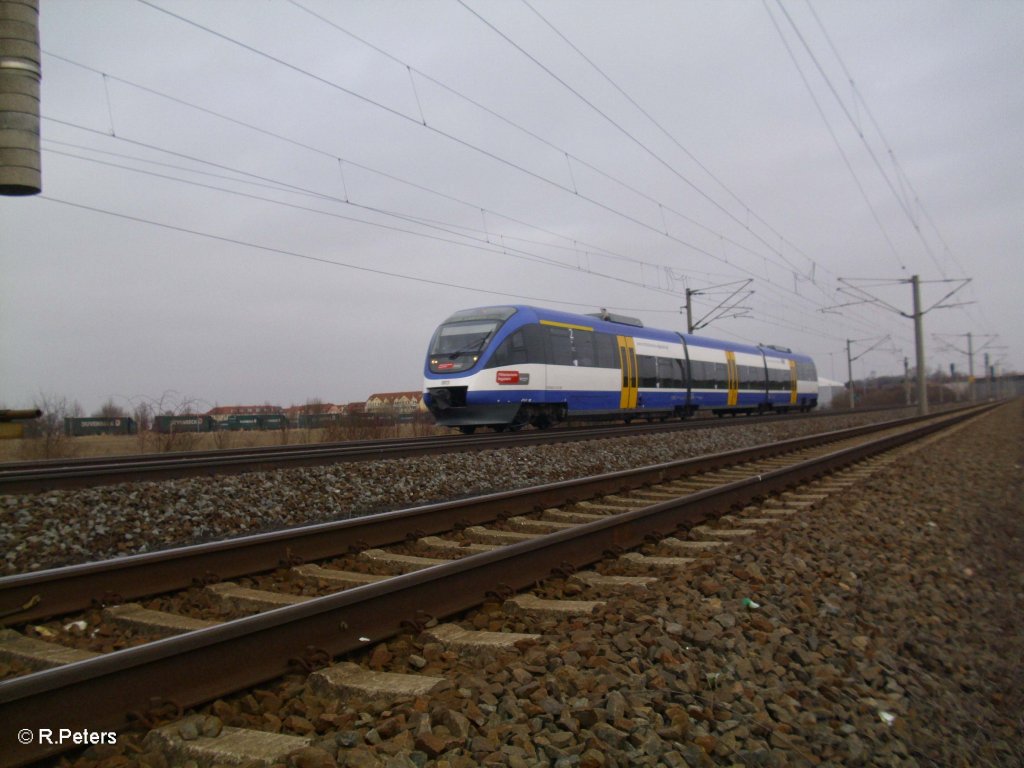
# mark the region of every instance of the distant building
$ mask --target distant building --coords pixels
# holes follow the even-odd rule
[[[399,416],[415,414],[419,411],[425,411],[425,407],[422,401],[422,393],[418,391],[409,391],[405,392],[379,393],[370,396],[366,402],[365,409],[367,414],[376,415],[394,414]]]
[[[301,429],[306,428],[327,428],[338,423],[344,413],[344,407],[336,404],[317,402],[294,406],[284,409],[284,413],[290,425]]]
[[[819,376],[818,382],[819,392],[819,405],[822,409],[831,407],[835,396],[846,391],[846,383],[836,381]]]
[[[283,410],[284,415],[288,417],[290,421],[296,422],[300,416],[315,415],[336,415],[342,412],[342,406],[336,405],[329,403],[308,403],[301,405],[294,405],[284,409]]]

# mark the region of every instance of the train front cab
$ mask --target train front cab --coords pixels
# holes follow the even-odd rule
[[[490,358],[500,345],[516,331],[515,324],[506,328],[507,321],[517,313],[517,307],[507,306],[464,310],[457,312],[444,321],[435,332],[430,343],[425,369],[425,383],[424,402],[439,425],[455,427],[469,433],[478,426],[495,426],[513,423],[519,410],[519,402],[495,403],[495,398],[481,395],[484,377],[482,360]],[[513,382],[511,376],[499,377],[495,374],[494,387],[529,384],[545,386],[529,373],[519,373]]]

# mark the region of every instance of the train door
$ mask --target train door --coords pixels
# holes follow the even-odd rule
[[[685,337],[680,334],[680,338],[683,348],[683,359],[682,363],[683,367],[683,381],[686,392],[685,409],[686,416],[690,415],[695,411],[697,406],[693,401],[692,388],[692,371],[689,353],[689,346],[686,341]]]
[[[798,385],[797,364],[795,360],[790,359],[788,362],[790,370],[790,405],[796,405],[798,401]]]
[[[731,407],[738,405],[739,385],[739,375],[735,357],[735,352],[731,351],[726,351],[727,379],[728,392],[727,399],[727,405]]]
[[[638,366],[634,338],[621,335],[617,337],[621,372],[620,409],[632,409],[637,407],[638,399]]]

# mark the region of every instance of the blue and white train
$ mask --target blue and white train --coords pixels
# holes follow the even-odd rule
[[[579,315],[525,306],[498,306],[461,310],[450,317],[434,332],[425,364],[424,402],[439,424],[470,433],[482,425],[499,431],[531,425],[543,428],[570,418],[616,420],[685,418],[702,409],[719,415],[811,410],[818,404],[817,372],[810,357],[773,346],[751,346],[645,327],[639,320],[610,314]]]

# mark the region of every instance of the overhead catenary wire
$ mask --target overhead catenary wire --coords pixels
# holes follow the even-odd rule
[[[838,137],[829,121],[821,104],[814,92],[793,51],[770,9],[767,0],[763,0],[764,6],[775,29],[809,94],[813,103],[855,184],[871,215],[879,229],[892,255],[899,263],[903,270],[907,270],[907,266],[900,256],[898,250],[877,212]]]
[[[658,206],[659,212],[663,214],[666,209],[701,228],[710,232],[714,231],[669,206],[629,184],[616,177],[606,173],[592,164],[588,163],[577,156],[571,154],[566,150],[548,141],[534,132],[509,119],[466,95],[418,69],[412,68],[417,74],[442,88],[446,91],[455,95],[471,104],[475,107],[500,120],[520,131],[565,155],[567,161],[572,160],[585,166],[606,178],[611,180],[627,189],[631,192],[640,196],[653,204]],[[354,33],[332,20],[308,8],[295,0],[289,0],[291,4],[301,9],[312,16],[333,28],[384,56],[395,63],[403,67],[410,67],[408,63],[362,37]],[[781,249],[776,249],[764,240],[760,239],[768,246],[772,253],[782,257],[786,263],[783,267],[792,269],[795,280],[800,277],[800,270],[782,254]],[[759,258],[766,258],[764,254],[760,254],[731,238],[727,238],[715,232],[722,238],[723,242],[727,242],[738,247],[746,252]],[[526,53],[526,55],[543,69],[554,77],[561,83],[571,90],[588,104],[596,109],[593,104],[569,86],[560,78],[552,73],[548,68],[536,61],[533,57]],[[524,53],[523,49],[508,38],[487,21],[482,19],[489,26],[505,38],[518,50]],[[820,265],[805,254],[801,254],[811,262],[811,275],[813,276],[815,272]],[[812,280],[815,286],[821,293],[827,297],[827,293],[817,282]],[[753,271],[744,268],[739,270],[745,274],[756,275]],[[806,299],[795,290],[788,292],[796,296],[802,300]],[[773,230],[770,230],[784,243],[788,242],[783,237]],[[572,181],[574,190],[578,191],[575,180],[573,177]],[[611,119],[598,109],[597,112],[607,119]],[[657,157],[652,151],[645,147],[646,151],[653,156]],[[661,232],[666,235],[669,233],[666,226]],[[592,66],[597,67],[587,57],[583,56]],[[748,207],[743,204],[749,215],[753,213]],[[641,109],[641,112],[649,118],[650,116]],[[749,231],[749,226],[744,224],[745,230]],[[773,286],[787,290],[785,286]],[[608,80],[606,75],[598,69],[599,72]],[[726,259],[720,258],[723,263],[728,263]],[[707,199],[711,199],[709,196],[701,192]],[[639,108],[634,100],[629,99],[635,105]],[[465,3],[460,0],[460,4],[465,7]],[[704,255],[714,255],[704,251]],[[579,52],[570,42],[569,45]],[[470,9],[469,10],[475,15],[480,16]],[[737,218],[733,217],[734,221],[739,222]],[[571,176],[571,161],[569,165]],[[550,22],[544,21],[550,26]],[[622,93],[628,98],[628,94]],[[630,135],[635,142],[636,139]],[[735,268],[737,265],[730,265]],[[659,124],[659,129],[663,130]],[[559,32],[558,34],[565,39]],[[770,275],[766,275],[770,279]]]
[[[529,137],[554,150],[565,157],[573,192],[579,196],[579,189],[572,171],[572,162],[576,163],[657,206],[662,214],[667,210],[677,217],[698,228],[721,237],[732,245],[759,257],[763,256],[742,243],[710,228],[674,207],[646,193],[618,177],[560,146],[444,82],[426,73],[325,16],[314,11],[296,0],[288,0],[291,4],[332,28],[385,57],[391,61],[424,79]],[[415,99],[422,110],[418,92]],[[788,268],[794,269],[798,268],[787,261]],[[667,227],[660,234],[669,235]],[[775,255],[782,256],[781,252],[776,250]]]
[[[781,250],[775,248],[762,237],[751,231],[748,226],[709,195],[680,173],[666,161],[639,140],[590,100],[494,25],[467,5],[465,0],[457,0],[458,3],[512,46],[597,113],[658,162],[696,191],[735,222],[743,227],[770,249],[770,251],[783,259],[789,268],[793,269],[796,276],[800,271],[782,254]],[[786,287],[773,284],[768,274],[768,284],[774,285],[803,300],[805,298],[795,291],[789,291]],[[753,270],[743,268],[738,270],[748,275],[758,276]]]
[[[646,110],[589,57],[526,0],[521,1],[529,9],[592,68],[693,162],[710,177],[751,215],[764,225],[784,243],[788,243],[785,238],[754,212],[730,189],[688,150]],[[827,272],[818,262],[789,243],[791,247],[811,263],[811,282],[824,296],[829,296],[814,278],[815,271],[820,268]],[[793,271],[794,283],[798,278],[798,271]]]
[[[912,204],[928,224],[941,245],[942,249],[962,275],[967,276],[966,269],[956,256],[928,209],[923,203],[919,194],[898,160],[894,151],[880,124],[857,85],[843,58],[810,0],[806,3],[812,16],[845,76],[854,94],[883,144],[900,182],[912,196]],[[984,303],[978,305],[981,314],[990,328],[992,324],[985,318]],[[945,277],[945,273],[940,269],[940,273]]]
[[[925,251],[943,278],[948,278],[947,274],[923,232],[912,208],[916,206],[918,210],[923,212],[924,208],[915,192],[913,201],[908,201],[906,195],[901,194],[884,168],[877,154],[858,124],[846,102],[839,93],[792,16],[780,0],[775,0],[778,7],[787,20],[795,34],[848,121],[852,125],[881,177],[898,203]],[[885,146],[900,181],[912,189],[909,180],[896,160],[895,155],[881,131],[880,127],[869,110],[865,101],[861,97],[861,102]],[[849,81],[852,86],[856,87],[854,81],[831,41],[826,32],[825,36]],[[813,16],[824,33],[825,30],[818,15]],[[951,253],[939,233],[940,240],[952,257]],[[954,260],[963,275],[964,269]]]
[[[576,162],[587,169],[641,197],[659,208],[662,213],[666,210],[695,227],[716,235],[732,245],[760,258],[764,256],[738,241],[712,229],[666,203],[655,198],[632,185],[548,140],[536,133],[436,78],[426,73],[323,15],[314,11],[296,0],[288,0],[291,4],[325,24],[421,77],[480,110],[563,155],[567,160],[572,192],[588,202],[596,202],[591,198],[580,194],[572,168],[572,162]],[[777,256],[786,261],[787,268],[798,270],[781,252],[762,239],[758,238]],[[672,236],[666,228],[658,232],[689,247],[694,247],[691,243]],[[717,258],[716,254],[700,249],[696,249],[703,255]],[[630,218],[633,223],[641,223],[651,231],[659,231],[649,225]],[[714,201],[691,183],[694,188],[710,201]],[[566,190],[570,188],[563,185],[558,185]],[[418,93],[415,98],[420,104]]]
[[[644,223],[639,221],[634,218],[636,217],[629,217],[627,214],[626,218],[628,218],[636,223],[638,223],[653,231],[657,231],[657,230]],[[267,133],[264,129],[246,124],[236,120],[233,118],[225,117],[228,119],[240,124],[244,124],[257,130],[264,131],[262,132]],[[603,204],[598,201],[594,201],[589,198],[585,198],[589,201],[592,202],[607,210],[614,210],[609,207]],[[318,150],[300,142],[294,142],[308,149],[315,151],[324,152],[322,150]],[[233,42],[233,39],[226,36],[220,33],[213,32],[215,35],[221,38],[229,40]],[[713,258],[717,258],[724,263],[728,263],[722,259],[717,257],[718,256],[702,250],[703,253],[712,257]],[[259,51],[243,43],[238,43],[248,50],[250,50],[259,53]],[[221,113],[217,113],[212,110],[209,110],[205,108],[199,107],[198,108],[204,111],[211,114],[215,114],[219,115]],[[178,99],[175,97],[170,97],[171,99],[180,103],[188,104],[182,100]],[[147,90],[150,92],[154,92],[153,89],[148,89],[144,86],[140,86],[145,90]],[[740,270],[748,274],[754,274],[747,270]],[[683,241],[679,241],[678,238],[670,238],[680,242],[684,242],[684,244],[689,245]],[[152,4],[147,2],[145,4],[155,8],[157,6],[152,6]],[[206,30],[206,28],[201,25],[196,25],[200,28]],[[350,90],[342,88],[347,94]],[[272,60],[277,61],[276,57],[270,57]],[[415,120],[413,118],[406,116],[406,119]],[[556,186],[560,186],[565,190],[564,186],[558,185],[556,182]],[[333,155],[329,155],[334,159],[336,157]],[[470,205],[464,201],[458,201],[464,203]],[[170,14],[173,15],[177,18],[177,14]],[[301,72],[304,72],[304,70],[297,70]],[[190,21],[187,23],[195,23]],[[321,78],[317,78],[318,80],[322,80]],[[461,140],[456,139],[456,140],[461,142]],[[356,166],[358,164],[352,163]],[[374,103],[371,99],[371,103]],[[323,154],[329,154],[328,152]],[[659,234],[663,234],[660,231]],[[291,66],[290,64],[286,66]],[[389,111],[394,111],[389,109]],[[534,173],[530,175],[535,175]],[[187,21],[189,20],[184,20]],[[71,62],[74,63],[76,62]],[[123,81],[126,82],[128,81]],[[131,84],[134,85],[136,84]],[[155,92],[158,93],[160,92]],[[361,97],[364,98],[366,97]],[[515,166],[518,167],[520,166]],[[736,265],[731,265],[734,266]]]
[[[641,227],[650,230],[700,254],[718,260],[718,255],[674,235],[667,235],[645,222],[594,198],[575,192],[566,185],[527,168],[467,140],[428,124],[424,124],[414,116],[410,115],[343,86],[225,34],[212,29],[186,17],[163,8],[148,0],[138,0],[138,2],[244,49],[336,90],[379,108],[400,119],[412,122],[426,130],[443,137],[530,177],[561,190]]]
[[[647,110],[611,77],[590,57],[585,53],[532,5],[526,0],[520,0],[528,8],[546,25],[634,107],[692,162],[750,215],[777,237],[810,262],[813,267],[823,270],[823,266],[784,237],[764,219],[760,216],[729,187],[688,149]]]
[[[411,71],[470,104],[564,155],[568,161],[572,160],[625,188],[658,206],[660,211],[669,210],[675,215],[704,230],[716,234],[725,241],[761,258],[768,258],[763,254],[757,253],[741,243],[711,229],[616,177],[562,148],[437,79],[413,67],[401,59],[321,14],[310,9],[296,0],[288,0],[291,4],[327,25],[375,51],[396,64]],[[646,228],[664,235],[693,249],[693,244],[672,236],[666,228],[660,231],[648,224],[627,216],[634,223],[639,223]],[[775,248],[762,238],[758,238],[767,246],[772,253],[783,258],[786,263],[785,268],[793,269],[795,275],[799,271],[797,267],[787,260],[779,249]],[[576,195],[591,203],[597,202],[592,198],[581,195],[572,173],[570,161],[569,167],[572,190]],[[704,249],[696,248],[699,254],[716,258],[726,264],[730,262]],[[723,211],[729,213],[694,185],[687,180],[694,188]],[[744,274],[756,275],[752,270],[740,268]],[[732,215],[734,221],[739,222],[738,218]],[[745,230],[749,232],[749,227],[745,225]],[[559,184],[562,189],[569,189]]]
[[[575,271],[579,269],[570,265],[555,263],[524,251],[517,251],[503,244],[501,248],[489,247],[485,238],[474,238],[475,242],[446,238],[440,235],[414,231],[392,225],[320,210],[212,185],[105,161],[99,161],[65,152],[48,149],[47,151],[78,159],[101,163],[113,167],[176,182],[185,183],[202,188],[304,211],[315,214],[375,227],[413,236],[422,237],[463,247],[473,248],[495,254],[500,253],[517,258],[540,261],[551,266],[557,266]],[[773,317],[774,323],[780,327],[786,327],[813,335],[836,340],[843,337],[828,334],[814,328],[792,324],[782,318]],[[610,276],[591,270],[580,270],[597,277],[608,277],[622,283],[650,290],[660,290],[654,286],[614,276]],[[99,209],[92,206],[81,206],[90,210],[98,210],[109,215],[144,222],[148,220],[106,209]],[[414,221],[413,219],[371,207],[355,205],[354,207],[368,211],[378,213],[408,221]],[[227,239],[221,237],[192,230],[187,227],[182,230],[216,239]],[[339,202],[343,201],[309,193],[316,198]],[[159,222],[152,222],[157,226],[174,229],[174,226]],[[558,302],[574,306],[589,306],[591,305],[572,302]],[[489,293],[494,292],[462,286],[452,286]],[[611,307],[621,311],[637,311],[639,310],[622,307]],[[512,294],[514,297],[532,300],[532,296]],[[231,177],[217,176],[224,180],[236,180]],[[288,251],[278,250],[283,255],[289,255]],[[271,185],[261,184],[261,186],[278,189]],[[438,227],[438,231],[447,232],[448,230]],[[252,247],[261,247],[256,243]],[[406,276],[415,280],[413,276]]]
[[[465,206],[474,210],[481,210],[478,205],[438,190],[394,175],[348,158],[339,157],[327,151],[269,130],[249,122],[243,121],[221,112],[204,107],[166,93],[102,71],[60,55],[44,51],[46,55],[102,76],[106,80],[112,80],[172,102],[287,143],[300,148],[328,158],[333,162],[344,163],[387,179]],[[484,209],[487,213],[560,239],[569,239],[564,235],[499,211]],[[609,258],[630,262],[639,265],[645,264],[642,260],[600,247],[595,244],[579,241],[591,252],[601,254]],[[196,162],[203,162],[218,167],[227,168],[221,165],[146,143],[133,140],[123,136],[114,137],[147,149],[165,152]],[[99,133],[104,132],[44,115],[46,120]],[[332,196],[305,190],[309,194],[325,198]],[[344,187],[346,202],[350,202],[347,183]],[[300,187],[291,187],[295,191],[304,191]]]
[[[730,268],[736,268],[736,265],[730,263],[724,259],[718,258],[717,260],[723,263],[728,264]],[[419,119],[414,116],[404,116],[405,119],[408,119],[418,123],[420,122]],[[776,290],[780,290],[784,289],[784,285],[780,288],[773,283],[769,283],[772,289]],[[648,225],[646,225],[642,222],[637,222],[645,225],[648,229],[652,229],[652,231],[659,231],[652,228]],[[801,302],[806,302],[806,297],[800,296]],[[716,254],[705,254],[715,259]],[[568,190],[564,185],[558,185],[563,189]],[[147,6],[154,7],[151,3],[146,3]],[[332,155],[333,161],[339,159]],[[243,46],[248,48],[252,50],[250,46],[246,46],[243,43]],[[503,244],[504,242],[504,235],[501,235]],[[641,267],[644,266],[642,265],[647,262],[641,262]],[[410,220],[418,217],[409,217]],[[456,136],[456,141],[461,141]],[[223,35],[219,35],[219,33],[215,33],[219,36],[223,37]],[[155,147],[151,147],[155,149],[159,149],[161,148]],[[609,206],[603,206],[607,209]],[[793,293],[793,291],[788,291],[789,293]],[[794,310],[792,307],[789,309]],[[348,93],[347,89],[342,89],[347,91]],[[307,189],[306,192],[310,192]],[[513,166],[516,164],[512,164]],[[486,154],[486,149],[485,152]],[[233,169],[236,170],[238,169]]]
[[[501,254],[575,272],[583,272],[596,277],[604,278],[635,287],[679,296],[677,293],[644,283],[590,269],[584,269],[522,250],[504,246],[500,248],[490,247],[487,238],[460,234],[444,226],[379,208],[357,204],[341,199],[313,193],[307,193],[321,200],[344,204],[369,213],[374,213],[412,223],[453,235],[449,237],[402,228],[397,226],[299,205],[213,185],[106,161],[102,161],[57,150],[47,149],[52,153],[163,179],[186,184],[201,188],[337,219],[464,247],[472,248],[494,254]],[[280,189],[269,184],[261,184],[265,188]],[[238,180],[220,176],[226,180]]]
[[[745,224],[734,214],[680,172],[674,166],[659,155],[593,102],[524,48],[482,15],[468,6],[465,0],[455,0],[465,9],[574,95],[653,159],[735,223],[742,226]],[[787,262],[787,266],[792,269],[799,269],[786,260],[784,254],[777,250],[761,236],[751,231],[751,234],[777,256]]]
[[[405,274],[327,258],[202,231],[186,227],[88,205],[43,194],[34,199],[50,202],[145,225],[288,257],[296,258],[320,264],[363,272],[379,276],[436,286],[523,300],[580,307],[593,307],[591,303],[575,302],[553,297],[541,297],[491,289]]]

